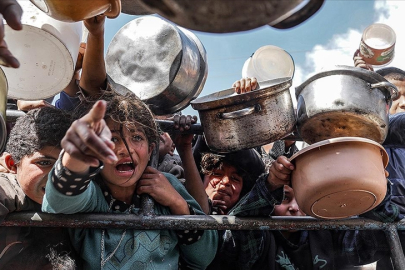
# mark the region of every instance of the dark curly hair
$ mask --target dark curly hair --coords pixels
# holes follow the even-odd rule
[[[71,124],[71,114],[65,111],[52,107],[42,107],[44,108],[35,109],[30,111],[25,115],[18,118],[11,132],[6,147],[6,151],[10,153],[16,163],[19,163],[23,157],[31,155],[47,146],[53,146],[61,149],[61,141]]]
[[[405,81],[405,71],[401,69],[393,67],[385,67],[387,68],[382,68],[376,71],[376,73],[380,74],[382,76],[386,79],[390,79],[400,81]]]
[[[149,144],[157,142],[159,137],[158,130],[153,114],[147,105],[134,94],[132,93],[126,93],[124,96],[113,91],[104,91],[100,96],[84,99],[74,112],[73,118],[78,119],[85,115],[92,107],[96,101],[101,99],[107,101],[107,107],[104,119],[110,119],[121,124],[128,126],[135,125],[133,124],[139,125],[143,128]]]

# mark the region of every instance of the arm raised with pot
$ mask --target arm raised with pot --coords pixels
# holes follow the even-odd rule
[[[204,212],[204,213],[209,214],[209,205],[207,197],[202,180],[196,165],[192,150],[192,146],[193,134],[185,134],[177,133],[174,138],[174,142],[182,162],[183,167],[186,181],[185,182],[185,186],[187,190],[190,194],[199,204]],[[175,128],[181,131],[188,130],[192,124],[197,123],[197,117],[188,115],[176,115],[174,118]]]
[[[106,88],[106,70],[104,58],[104,31],[105,15],[99,15],[92,18],[85,20],[84,23],[85,27],[89,30],[88,38],[87,41],[86,52],[83,57],[82,72],[81,79],[79,85],[86,93],[84,93],[90,96],[99,94],[101,90]]]

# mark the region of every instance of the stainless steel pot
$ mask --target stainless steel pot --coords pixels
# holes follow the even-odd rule
[[[252,0],[248,1],[238,0],[206,0],[202,1],[188,0],[124,0],[122,7],[122,12],[136,15],[145,10],[152,13],[156,13],[184,27],[195,30],[209,32],[219,33],[243,31],[248,30],[269,24],[273,27],[283,29],[292,27],[301,23],[313,15],[322,5],[325,0]],[[141,4],[139,9],[132,6]],[[126,2],[134,2],[128,5]],[[243,10],[243,16],[240,15]]]
[[[388,129],[388,115],[392,100],[396,97],[398,91],[395,86],[378,74],[364,69],[345,66],[338,66],[335,68],[324,71],[315,75],[296,88],[297,106],[297,125],[298,131],[303,140],[310,144],[324,140],[337,137],[361,137],[370,139],[380,143],[384,142]]]
[[[260,146],[282,138],[286,135],[292,132],[295,126],[295,115],[289,89],[291,85],[291,78],[282,78],[263,82],[260,82],[261,89],[239,95],[234,93],[234,89],[230,89],[222,91],[203,97],[197,99],[191,102],[192,107],[199,112],[200,120],[203,127],[207,144],[211,150],[221,153],[225,153]]]
[[[176,112],[188,106],[191,100],[195,99],[201,92],[206,80],[208,71],[206,53],[203,45],[193,33],[157,16],[144,16],[128,23],[118,31],[109,45],[106,57],[106,64],[107,72],[113,81],[127,88],[148,104],[153,112],[158,115],[162,115]]]

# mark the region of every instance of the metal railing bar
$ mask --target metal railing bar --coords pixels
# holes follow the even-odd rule
[[[209,229],[222,230],[226,229],[239,230],[389,230],[405,230],[405,221],[401,221],[393,223],[385,223],[362,218],[354,218],[339,220],[319,220],[309,217],[296,217],[292,218],[278,217],[261,218],[257,217],[247,218],[241,218],[233,216],[219,215],[189,215],[149,216],[141,215],[84,213],[68,215],[37,212],[18,212],[10,213],[0,225],[1,226],[42,227],[96,228],[117,228],[148,229],[171,229],[175,230],[196,229],[205,230]]]
[[[393,268],[396,270],[402,270],[405,265],[405,258],[402,247],[397,230],[395,226],[389,225],[386,230],[384,230],[388,244],[389,244],[391,253],[391,259],[393,264]]]

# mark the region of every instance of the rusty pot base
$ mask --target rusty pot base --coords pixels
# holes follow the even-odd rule
[[[306,121],[302,123],[299,129],[300,135],[307,143],[312,144],[321,141],[337,137],[363,137],[381,143],[385,140],[385,135],[384,131],[387,125],[382,121],[378,119],[372,119],[365,114],[354,112],[331,111],[316,114]]]

